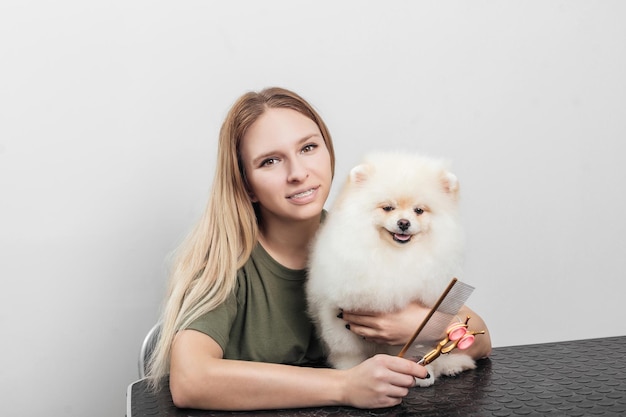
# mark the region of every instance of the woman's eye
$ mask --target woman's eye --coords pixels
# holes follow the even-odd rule
[[[304,146],[302,150],[303,153],[310,152],[317,148],[319,146],[316,144],[309,144],[305,146]]]
[[[420,208],[415,208],[414,211],[418,216],[424,213],[424,209]]]
[[[263,160],[261,164],[262,167],[266,166],[270,166],[276,164],[277,160],[276,158],[269,158],[264,160]]]

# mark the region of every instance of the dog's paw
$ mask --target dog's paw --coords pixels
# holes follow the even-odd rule
[[[436,375],[454,376],[464,371],[476,368],[476,363],[470,356],[463,354],[451,354],[449,355],[441,356],[431,364],[433,367]]]
[[[425,388],[428,387],[432,386],[435,382],[435,374],[433,369],[431,369],[430,365],[426,366],[426,367],[429,373],[429,377],[427,378],[422,379],[418,378],[415,378],[415,387]]]

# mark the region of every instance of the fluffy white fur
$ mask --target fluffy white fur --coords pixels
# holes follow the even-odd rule
[[[412,154],[390,153],[372,153],[360,164],[351,170],[348,180],[339,194],[313,244],[307,288],[309,311],[318,328],[321,337],[329,349],[329,360],[332,366],[343,369],[354,366],[376,353],[396,354],[401,347],[382,346],[364,340],[345,328],[345,322],[337,317],[341,309],[348,310],[390,311],[402,308],[415,299],[429,306],[433,305],[452,278],[459,275],[463,258],[463,242],[458,213],[459,184],[456,177],[448,171],[443,161]],[[438,375],[452,375],[475,366],[474,362],[467,354],[441,355],[428,366],[431,378],[419,382],[423,386],[431,385]]]

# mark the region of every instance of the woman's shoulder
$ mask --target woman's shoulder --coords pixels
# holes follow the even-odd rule
[[[291,281],[300,281],[306,279],[306,270],[302,269],[292,269],[284,266],[274,259],[263,247],[260,243],[257,243],[252,252],[248,260],[239,271],[238,275],[238,279],[251,275],[255,275],[263,279],[279,279]]]

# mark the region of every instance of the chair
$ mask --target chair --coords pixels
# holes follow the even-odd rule
[[[139,353],[138,368],[140,378],[145,378],[148,364],[153,352],[160,334],[161,328],[161,323],[159,322],[152,327],[147,334],[144,339]]]

